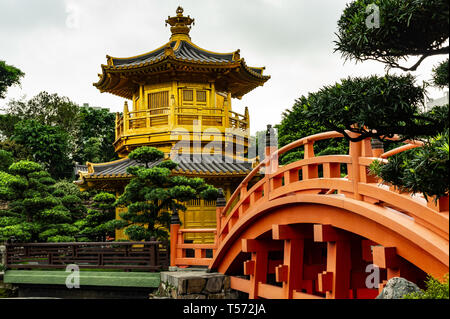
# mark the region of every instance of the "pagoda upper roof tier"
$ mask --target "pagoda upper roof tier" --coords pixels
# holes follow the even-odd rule
[[[130,100],[139,85],[160,83],[173,81],[200,82],[214,82],[217,90],[231,93],[232,97],[240,98],[247,93],[266,82],[270,77],[263,74],[264,67],[249,67],[241,56],[239,50],[229,53],[218,53],[203,49],[191,42],[187,25],[193,22],[191,18],[182,16],[182,11],[177,10],[178,17],[170,18],[165,22],[175,25],[172,29],[172,36],[169,42],[154,50],[134,57],[120,58],[107,56],[107,64],[102,66],[99,82],[93,84],[102,92],[108,92],[126,98]],[[176,18],[178,22],[170,20]]]

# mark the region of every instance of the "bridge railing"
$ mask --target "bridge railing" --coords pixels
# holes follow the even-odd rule
[[[300,139],[281,148],[271,147],[266,147],[266,158],[257,165],[243,180],[229,199],[224,207],[218,207],[216,214],[217,228],[208,230],[215,233],[215,243],[210,245],[194,244],[186,244],[181,241],[179,234],[173,247],[177,250],[177,255],[172,258],[171,264],[207,265],[211,258],[205,256],[204,249],[216,250],[239,221],[250,209],[266,201],[272,200],[287,194],[305,194],[340,195],[394,209],[415,219],[415,221],[433,229],[440,235],[448,239],[448,216],[436,212],[448,211],[448,196],[439,200],[436,205],[433,200],[427,202],[419,193],[412,198],[411,194],[403,194],[394,187],[387,185],[383,186],[379,178],[369,174],[369,167],[374,160],[386,162],[388,157],[413,148],[422,146],[423,143],[416,141],[404,141],[405,145],[385,153],[380,149],[372,149],[371,140],[367,139],[357,142],[350,142],[349,154],[341,155],[314,156],[314,143],[321,140],[344,137],[340,132],[324,132]],[[278,157],[282,154],[299,147],[304,147],[304,158],[279,168]],[[264,177],[248,188],[252,181],[260,172],[264,172]],[[195,257],[189,259],[185,258],[188,249],[195,251]],[[196,230],[185,230],[179,232],[195,232]]]
[[[114,269],[135,270],[158,271],[167,269],[169,264],[169,255],[168,244],[158,241],[149,241],[145,242],[78,242],[56,243],[6,243],[6,269],[55,269],[64,268],[70,264],[75,264],[81,268],[96,269]]]
[[[216,229],[181,229],[173,225],[172,224],[171,235],[171,243],[172,247],[171,258],[171,266],[208,266],[212,260],[212,257],[217,247],[216,242],[208,244],[190,243],[184,243],[184,234],[200,234],[211,233],[216,234]]]
[[[350,142],[349,155],[336,155],[314,156],[314,142],[321,140],[344,137],[339,132],[325,132],[300,139],[277,150],[266,151],[267,156],[241,183],[232,195],[220,216],[220,227],[217,233],[217,243],[220,244],[239,220],[249,209],[265,201],[272,200],[280,196],[285,196],[290,190],[294,194],[306,193],[313,194],[340,194],[345,196],[394,209],[413,218],[419,223],[434,228],[437,233],[448,239],[448,216],[435,213],[448,211],[448,196],[436,201],[432,200],[426,201],[421,194],[417,194],[413,197],[409,194],[403,194],[394,187],[388,185],[382,186],[381,181],[377,176],[370,175],[369,167],[374,160],[386,162],[388,157],[413,148],[422,146],[423,142],[406,140],[402,146],[387,152],[380,152],[372,149],[371,140],[367,139],[357,142]],[[298,147],[304,147],[304,158],[282,167],[278,167],[278,156]],[[264,168],[265,176],[248,190],[249,182]],[[347,175],[343,177],[341,171],[346,171]],[[392,140],[398,140],[396,135]]]

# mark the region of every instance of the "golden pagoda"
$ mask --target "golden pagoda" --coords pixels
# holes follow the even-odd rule
[[[79,171],[80,179],[76,182],[82,190],[93,188],[114,191],[119,195],[132,176],[125,171],[127,167],[138,164],[126,157],[132,150],[143,145],[156,147],[179,164],[173,173],[188,176],[204,178],[207,183],[222,188],[227,199],[242,180],[252,170],[253,162],[248,159],[249,127],[249,118],[248,107],[242,115],[231,110],[231,98],[240,98],[255,88],[264,84],[270,77],[263,74],[264,67],[248,67],[238,50],[228,53],[218,53],[203,49],[192,42],[189,34],[194,18],[184,16],[182,7],[178,7],[174,17],[169,17],[165,22],[171,26],[171,36],[169,42],[152,51],[132,57],[122,58],[107,56],[107,65],[101,65],[102,72],[99,76],[99,81],[93,84],[102,92],[108,92],[131,101],[131,111],[126,100],[122,115],[116,113],[114,148],[121,159],[107,163],[87,163],[86,167]],[[187,211],[179,215],[184,228],[215,228],[215,202],[195,200],[187,204]],[[197,234],[192,240],[208,241],[205,235]],[[122,231],[117,231],[116,239],[125,238]],[[117,216],[123,211],[118,208],[116,212]]]

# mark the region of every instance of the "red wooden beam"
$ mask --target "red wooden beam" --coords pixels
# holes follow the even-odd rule
[[[346,240],[350,239],[350,235],[344,231],[336,228],[331,225],[314,224],[314,241],[317,242],[333,242],[342,240]]]
[[[267,279],[268,261],[268,250],[260,250],[252,253],[252,261],[254,261],[254,274],[250,276],[250,283],[249,299],[258,299],[259,296],[258,291],[258,283],[266,283]]]
[[[288,279],[288,268],[290,268],[286,265],[280,265],[275,268],[276,281],[279,282],[286,282]]]
[[[312,238],[312,233],[310,225],[301,225],[297,226],[287,225],[283,225],[274,224],[272,227],[272,238],[275,240],[298,239]]]
[[[319,273],[318,276],[318,291],[324,293],[332,290],[333,286],[333,273],[324,271],[326,272]]]
[[[392,268],[394,269],[399,267],[399,261],[397,256],[396,249],[395,247],[374,246],[373,249],[373,263],[379,267],[380,268]]]
[[[242,251],[245,252],[271,251],[283,250],[283,243],[279,241],[268,240],[248,239],[242,239]]]
[[[372,246],[375,246],[376,244],[376,243],[370,240],[364,239],[361,241],[362,255],[362,259],[367,262],[371,262],[373,261],[372,250]]]
[[[253,260],[249,260],[245,262],[244,263],[244,275],[254,275],[255,265],[255,261]]]
[[[332,299],[345,299],[349,297],[350,282],[351,262],[351,256],[350,241],[342,241],[330,242],[327,243],[327,272],[333,273],[333,289],[327,293],[327,298]]]

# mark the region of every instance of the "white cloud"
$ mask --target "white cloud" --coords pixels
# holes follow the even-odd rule
[[[190,34],[193,42],[206,49],[221,52],[230,52],[239,48],[247,63],[252,66],[266,66],[265,73],[273,76],[265,85],[254,90],[239,100],[233,100],[233,109],[242,113],[245,106],[249,107],[251,122],[251,132],[265,129],[266,125],[280,123],[282,110],[292,107],[296,98],[349,76],[361,76],[384,73],[384,64],[369,62],[356,65],[351,62],[345,64],[338,53],[333,53],[333,43],[337,29],[336,24],[348,0],[319,0],[315,1],[283,0],[239,0],[219,1],[197,0],[131,0],[127,1],[111,0],[43,0],[37,1],[15,0],[1,0],[0,5],[0,17],[1,59],[19,68],[26,73],[21,88],[9,88],[7,99],[0,101],[0,106],[11,98],[18,98],[25,93],[29,98],[43,90],[67,96],[79,104],[87,102],[91,105],[108,107],[113,111],[121,111],[124,99],[105,93],[101,93],[91,84],[99,79],[97,75],[101,70],[100,65],[106,63],[105,54],[119,57],[134,56],[154,49],[169,41],[170,29],[163,24],[166,18],[175,14],[176,7],[181,4],[187,14],[196,19]],[[431,68],[444,58],[434,57],[426,60],[416,73],[420,80],[429,80]],[[443,94],[432,89],[432,94],[438,97]]]

